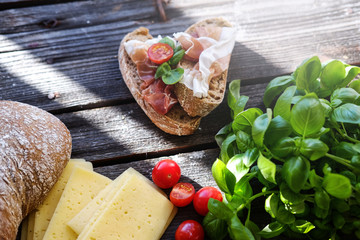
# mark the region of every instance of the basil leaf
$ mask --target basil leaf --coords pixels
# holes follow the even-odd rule
[[[234,80],[230,82],[229,87],[229,89],[227,99],[228,106],[233,110],[236,102],[240,97],[240,85],[241,81],[238,79],[239,80]]]
[[[291,212],[286,209],[284,204],[281,202],[279,202],[279,205],[277,211],[276,220],[280,222],[280,223],[287,224],[293,224],[291,223],[295,222],[295,217]]]
[[[291,111],[291,117],[290,122],[292,127],[297,133],[301,135],[306,136],[313,134],[319,131],[323,126],[325,122],[325,115],[324,110],[319,100],[315,94],[311,93],[301,98],[301,100],[294,105]]]
[[[203,222],[204,229],[208,237],[213,240],[220,240],[225,239],[228,233],[227,232],[227,224],[225,220],[222,220],[215,217],[214,214],[210,213],[209,213],[204,217]]]
[[[241,198],[245,200],[245,201],[251,197],[253,193],[253,191],[249,182],[250,180],[250,178],[248,177],[243,177],[236,183],[234,193],[237,196],[243,197]]]
[[[337,60],[332,60],[326,64],[322,70],[322,72],[320,78],[321,84],[325,86],[330,89],[334,89],[338,84],[340,84],[345,77],[345,67],[343,63],[341,61]]]
[[[171,69],[170,65],[166,62],[162,64],[157,68],[155,75],[155,79],[157,79],[167,74],[168,74],[169,71],[171,71]]]
[[[265,201],[265,208],[266,212],[268,212],[272,218],[275,218],[277,214],[278,207],[280,200],[280,199],[276,194],[272,193]]]
[[[256,108],[250,108],[236,115],[232,124],[232,128],[234,132],[241,130],[249,134],[251,134],[251,130],[254,122],[257,117],[263,114],[263,113],[260,109]]]
[[[352,189],[350,181],[348,178],[340,174],[334,173],[328,173],[324,178],[323,185],[324,189],[331,195],[337,198],[342,199],[346,199],[350,197],[352,192]]]
[[[247,102],[248,102],[249,98],[250,97],[245,96],[240,96],[239,100],[238,98],[235,104],[232,109],[232,113],[231,114],[232,118],[244,110],[245,107]]]
[[[338,211],[338,212],[343,213],[350,210],[350,206],[349,205],[345,200],[341,199],[333,198],[331,201],[332,207]]]
[[[297,220],[292,224],[290,225],[290,229],[295,232],[297,233],[306,234],[316,227],[310,222],[306,220]]]
[[[331,106],[336,107],[341,104],[348,103],[355,103],[355,101],[359,98],[360,94],[355,91],[354,89],[350,88],[339,88],[334,91],[330,98],[331,104]]]
[[[270,123],[272,115],[272,113],[271,109],[267,109],[267,113],[264,114],[256,118],[253,124],[252,129],[252,136],[254,141],[256,145],[261,146],[263,146],[263,144],[265,133]]]
[[[322,188],[319,188],[315,190],[315,193],[314,198],[316,206],[324,210],[328,211],[330,207],[330,202],[331,200],[329,196]]]
[[[313,169],[312,169],[309,174],[309,181],[312,187],[315,188],[321,188],[322,186],[322,178],[316,174],[315,170]]]
[[[244,226],[236,215],[234,215],[230,220],[228,224],[229,225],[228,227],[230,236],[232,239],[251,240],[255,240],[255,239],[251,232],[248,228]]]
[[[261,173],[266,180],[275,184],[276,184],[275,176],[276,174],[276,165],[270,160],[265,157],[260,153],[259,156],[257,164]]]
[[[345,222],[345,218],[339,213],[335,211],[332,214],[332,219],[333,225],[334,225],[336,229],[340,229],[344,226]]]
[[[208,206],[209,212],[211,212],[216,218],[224,220],[228,220],[231,219],[234,214],[233,211],[228,208],[226,204],[218,200],[211,198],[210,198],[208,202]]]
[[[253,165],[258,158],[259,156],[259,150],[257,148],[254,148],[246,150],[243,161],[245,165],[245,166],[250,167],[252,166],[250,165]]]
[[[345,76],[347,76],[342,80],[342,84],[341,82],[340,87],[344,87],[348,85],[351,81],[352,80],[360,73],[360,67],[354,66],[349,66],[349,65],[345,67],[345,72],[346,72]]]
[[[295,70],[294,75],[296,83],[297,88],[300,89],[308,91],[306,92],[311,92],[315,90],[319,87],[319,83],[317,80],[320,74],[321,70],[321,63],[318,57],[316,56],[306,60]]]
[[[236,138],[235,134],[231,134],[222,142],[220,154],[220,159],[225,163],[227,163],[229,159],[233,156],[238,153],[238,151],[236,147]]]
[[[300,157],[292,157],[285,162],[281,170],[281,171],[283,178],[286,182],[291,190],[296,193],[300,192],[300,191],[304,186],[308,178],[310,170],[310,164],[307,160]]]
[[[249,172],[250,168],[246,166],[245,165],[243,161],[245,155],[244,153],[242,154],[237,154],[232,157],[227,163],[226,166],[235,177],[237,182],[246,174]]]
[[[307,138],[309,139],[304,139],[301,144],[300,151],[300,153],[306,157],[310,160],[316,160],[324,156],[329,150],[328,146],[323,142],[321,140],[317,139]]]
[[[286,230],[286,226],[285,225],[280,223],[276,221],[269,224],[265,227],[258,233],[261,237],[266,238],[273,238],[280,235],[282,233]]]
[[[250,149],[254,147],[254,144],[252,139],[250,135],[243,131],[239,130],[236,134],[236,141],[238,149],[242,152],[244,152],[248,149]]]
[[[174,53],[174,54],[168,62],[170,65],[174,66],[178,64],[185,54],[185,50],[181,49],[183,50],[180,50]]]
[[[271,119],[270,123],[265,133],[264,140],[265,145],[270,146],[271,146],[279,140],[285,137],[289,136],[292,131],[292,128],[289,122],[287,121],[279,115],[272,119]]]
[[[254,235],[255,239],[256,240],[261,240],[261,237],[258,235],[257,234],[260,230],[258,226],[255,223],[248,219],[246,219],[245,223],[245,227],[247,227],[251,232]]]
[[[235,177],[231,171],[227,169],[226,165],[220,160],[218,159],[213,163],[212,168],[212,174],[214,178],[215,181],[219,187],[222,192],[233,194],[236,181]]]
[[[175,42],[171,39],[169,37],[165,37],[163,38],[158,42],[167,44],[173,49],[175,49]]]
[[[286,183],[282,183],[280,186],[280,198],[283,203],[287,205],[295,205],[299,204],[304,203],[305,199],[304,195],[300,194],[301,193],[296,193],[291,190]]]
[[[272,154],[273,154],[276,156],[281,158],[286,157],[294,153],[297,149],[297,147],[293,138],[288,137],[284,137],[275,143],[275,144],[271,149]]]
[[[174,84],[178,82],[182,79],[184,73],[184,69],[182,68],[177,68],[175,69],[174,69],[164,75],[162,75],[162,80],[165,84],[170,85]]]
[[[335,109],[334,110],[331,115],[331,119],[332,119],[337,122],[350,123],[355,124],[359,124],[360,122],[360,106],[351,103],[347,103],[345,104],[340,106]]]
[[[279,115],[285,119],[287,120],[291,120],[290,119],[291,114],[290,113],[292,101],[294,95],[296,91],[296,86],[290,86],[292,87],[288,87],[282,94],[277,101],[274,108],[274,116],[278,116]]]
[[[224,141],[229,134],[230,133],[232,133],[231,123],[226,125],[222,128],[221,128],[215,136],[215,139],[219,147],[221,147],[222,142]]]
[[[349,87],[353,89],[357,92],[360,93],[360,79],[355,79],[357,80],[352,81],[349,86]]]
[[[270,81],[265,90],[263,101],[266,107],[270,107],[269,106],[276,96],[278,95],[291,84],[294,83],[294,79],[293,76],[289,75],[285,76],[281,76],[274,79]]]

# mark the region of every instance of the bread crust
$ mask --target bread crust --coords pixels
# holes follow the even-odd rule
[[[124,42],[136,39],[141,41],[145,41],[152,38],[147,28],[140,27],[124,37],[120,44],[118,55],[119,67],[124,81],[138,104],[154,124],[162,130],[170,134],[177,135],[188,135],[193,134],[200,124],[201,117],[190,117],[178,103],[166,114],[162,115],[156,112],[149,103],[148,103],[142,98],[140,86],[142,82],[137,73],[136,65],[134,64],[125,50]]]
[[[220,76],[212,78],[209,83],[209,89],[207,97],[201,98],[195,97],[192,90],[186,87],[183,83],[179,83],[175,84],[175,89],[174,91],[180,104],[187,113],[191,116],[199,116],[203,117],[207,115],[217,107],[223,100],[226,88],[227,76],[228,70],[225,70]],[[212,25],[220,27],[233,27],[229,22],[222,18],[211,18],[196,23],[189,27],[185,32],[190,34],[190,35],[194,32],[196,27]],[[181,67],[190,69],[194,67],[195,63],[185,60],[181,60],[179,64]]]
[[[71,150],[71,138],[70,133],[64,124],[57,118],[43,110],[26,104],[8,101],[0,101],[0,208],[0,239],[15,239],[19,225],[24,217],[41,203],[56,182],[70,158]]]

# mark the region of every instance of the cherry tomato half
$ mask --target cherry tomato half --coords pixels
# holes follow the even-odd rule
[[[169,188],[175,185],[179,180],[181,175],[181,171],[179,165],[174,161],[170,159],[166,159],[159,161],[155,166],[152,172],[152,178],[154,183],[159,187],[165,189]]]
[[[195,194],[195,190],[194,186],[190,183],[177,183],[173,188],[170,194],[170,200],[175,206],[179,207],[183,207],[189,205],[193,199]]]
[[[203,240],[204,238],[204,231],[201,225],[201,224],[196,221],[192,220],[186,220],[180,224],[175,233],[175,240]]]
[[[161,64],[169,60],[170,60],[174,53],[172,47],[171,49],[170,45],[163,43],[158,43],[151,45],[148,50],[148,55],[151,61],[157,64]]]
[[[205,216],[208,212],[208,202],[210,198],[216,199],[217,200],[222,201],[223,199],[221,192],[217,189],[213,187],[203,187],[205,188],[201,188],[195,195],[193,200],[193,204],[195,209],[197,213],[203,216]]]

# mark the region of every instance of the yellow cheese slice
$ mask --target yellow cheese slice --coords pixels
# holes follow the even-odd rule
[[[117,189],[122,186],[122,185],[130,175],[134,173],[134,169],[130,168],[119,176],[111,183],[104,189],[90,202],[73,218],[67,224],[73,231],[79,235],[85,227],[88,222],[106,200],[109,201],[115,194]]]
[[[66,166],[63,171],[57,182],[51,190],[48,195],[44,201],[37,209],[35,216],[35,222],[33,232],[34,232],[33,237],[34,240],[42,240],[49,223],[61,196],[71,174],[75,167],[81,167],[90,170],[94,169],[91,162],[87,162],[83,159],[71,159]]]
[[[116,193],[114,197],[104,206],[106,206],[95,219],[92,218],[79,236],[77,240],[86,240],[90,239],[103,240],[115,240],[119,239],[124,240],[130,239],[153,240],[159,240],[167,224],[174,208],[173,204],[163,195],[142,178],[135,174],[130,175],[119,190]]]
[[[92,171],[77,167],[73,171],[67,183],[60,199],[44,236],[44,240],[51,240],[55,239],[60,240],[69,240],[76,239],[77,235],[65,224],[72,218],[84,207],[103,189],[112,182],[110,179]]]

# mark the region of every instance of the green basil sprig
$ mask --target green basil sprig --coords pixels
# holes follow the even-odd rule
[[[360,68],[337,60],[321,63],[319,57],[315,56],[305,60],[291,75],[277,77],[269,83],[265,91],[263,101],[267,108],[265,112],[258,108],[245,108],[248,97],[240,95],[240,80],[235,80],[230,83],[227,101],[233,121],[221,128],[215,138],[221,149],[219,157],[212,166],[213,177],[225,196],[225,202],[209,201],[209,213],[205,218],[203,224],[205,230],[211,239],[244,239],[277,238],[280,234],[292,238],[325,239],[360,239],[360,80],[353,80],[360,72]],[[258,205],[262,200],[266,211],[272,220],[264,227],[262,216],[256,216],[251,209],[254,199]],[[255,186],[260,184],[264,187],[260,190]],[[262,227],[256,223],[260,220]]]
[[[170,37],[164,37],[166,38],[162,38],[159,42],[167,44],[174,49],[174,53],[172,57],[166,62],[160,65],[157,69],[157,70],[155,74],[155,79],[162,78],[162,81],[166,84],[170,85],[174,84],[178,82],[182,79],[184,73],[184,69],[182,68],[178,68],[172,69],[172,66],[176,66],[178,64],[185,54],[185,50],[183,50],[180,45],[176,47],[174,41],[169,38]]]

